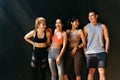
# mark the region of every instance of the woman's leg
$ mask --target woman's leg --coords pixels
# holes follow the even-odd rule
[[[78,50],[75,55],[74,58],[74,67],[76,78],[76,80],[81,80],[81,71],[82,61],[82,57],[81,50]]]
[[[58,72],[59,80],[64,80],[64,75],[63,64],[63,60],[61,60],[61,63],[57,65]]]
[[[48,65],[49,67],[48,63],[48,59],[46,57],[44,60],[43,58],[40,62],[40,68],[41,80],[45,80],[47,75],[47,73],[50,73],[46,70],[48,70]]]
[[[68,75],[70,68],[73,62],[73,58],[71,57],[69,56],[71,55],[65,55],[68,56],[64,58],[64,80],[69,80]]]
[[[54,59],[50,58],[48,58],[49,64],[50,69],[52,77],[52,80],[57,80],[57,76],[56,69],[56,61]]]
[[[39,77],[38,73],[39,75],[38,68],[38,62],[37,58],[34,58],[36,57],[32,55],[31,65],[32,71],[32,80],[37,80]]]

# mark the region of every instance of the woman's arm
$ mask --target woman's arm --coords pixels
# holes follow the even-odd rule
[[[47,45],[50,46],[51,42],[52,33],[52,29],[48,28],[46,29],[47,39]]]
[[[67,37],[66,32],[64,32],[63,37],[63,46],[59,54],[59,55],[56,60],[56,64],[60,64],[61,60],[62,57],[66,49],[67,41]]]
[[[85,37],[83,32],[80,28],[79,33],[80,37],[82,41],[83,42],[76,47],[81,48],[85,46],[86,44]]]
[[[62,56],[64,53],[66,49],[67,41],[67,37],[66,32],[64,32],[63,37],[63,46],[60,52],[59,57],[63,57]]]
[[[87,39],[88,29],[86,25],[83,30],[83,31],[85,38],[85,42],[87,46],[87,40],[86,42]],[[86,46],[84,46],[84,54],[86,51]]]
[[[33,42],[30,38],[34,36],[35,32],[33,29],[32,31],[31,31],[24,36],[25,41],[26,41],[31,44],[34,45],[34,40]]]

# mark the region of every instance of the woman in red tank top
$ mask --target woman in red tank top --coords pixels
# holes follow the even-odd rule
[[[54,34],[52,38],[52,42],[49,50],[48,58],[50,69],[52,76],[51,74],[52,78],[51,76],[52,80],[58,80],[56,79],[57,77],[56,73],[57,74],[56,72],[58,71],[59,80],[63,80],[63,74],[64,76],[63,67],[63,61],[62,57],[64,53],[66,47],[67,39],[66,33],[67,32],[63,31],[62,27],[63,29],[63,24],[61,20],[62,19],[57,19],[55,24],[56,28],[54,32]],[[57,69],[56,71],[56,67],[57,65]]]

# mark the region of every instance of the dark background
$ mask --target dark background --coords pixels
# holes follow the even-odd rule
[[[54,29],[54,23],[56,18],[59,17],[65,20],[65,21],[70,17],[75,16],[79,16],[82,28],[88,22],[87,13],[88,10],[92,8],[98,9],[100,13],[103,21],[108,27],[110,36],[110,49],[108,57],[107,77],[107,80],[120,80],[120,55],[119,51],[120,47],[120,35],[119,37],[120,31],[120,1],[118,0],[0,0],[0,80],[31,80],[31,71],[30,62],[31,58],[32,46],[24,41],[23,36],[31,30],[34,29],[34,21],[36,17],[41,16],[45,17],[47,20],[47,25],[53,29]],[[97,80],[97,76],[96,79]]]

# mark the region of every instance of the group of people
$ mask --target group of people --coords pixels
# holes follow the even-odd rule
[[[51,80],[57,80],[57,78],[60,80],[69,80],[69,75],[68,77],[70,67],[72,66],[74,67],[74,71],[76,78],[76,80],[81,80],[81,69],[83,60],[82,59],[82,49],[84,49],[84,53],[86,58],[87,67],[89,71],[87,80],[94,80],[94,76],[95,70],[97,67],[99,74],[99,80],[106,80],[105,72],[106,62],[106,58],[108,53],[109,47],[109,36],[107,27],[103,24],[98,22],[98,12],[95,10],[91,10],[88,15],[88,18],[90,22],[82,29],[78,29],[78,27],[80,24],[80,22],[78,18],[76,17],[71,18],[68,23],[71,29],[67,29],[65,32],[63,29],[64,25],[61,19],[56,19],[55,26],[56,27],[54,31],[54,33],[52,33],[52,29],[46,27],[46,19],[42,17],[38,17],[35,21],[35,29],[26,34],[24,38],[27,42],[33,45],[33,50],[31,62],[31,66],[33,71],[33,78],[34,80],[38,80],[39,73],[38,72],[40,72],[40,76],[41,76],[39,80],[46,80],[45,78],[46,73],[46,69],[50,69],[51,75]],[[33,40],[30,38],[34,38]],[[39,67],[39,71],[38,70]]]

